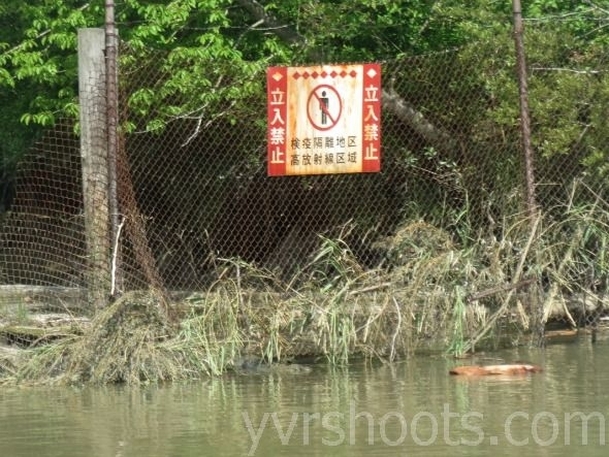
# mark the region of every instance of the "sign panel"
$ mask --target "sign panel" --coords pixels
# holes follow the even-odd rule
[[[328,65],[308,67],[271,67],[267,69],[268,163],[268,176],[377,172],[381,170],[381,69],[379,63],[358,65]]]

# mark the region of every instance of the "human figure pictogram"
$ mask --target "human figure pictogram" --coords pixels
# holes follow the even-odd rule
[[[329,108],[329,99],[326,94],[326,92],[324,89],[321,93],[321,97],[319,98],[321,114],[321,124],[326,126],[327,122],[327,115]]]

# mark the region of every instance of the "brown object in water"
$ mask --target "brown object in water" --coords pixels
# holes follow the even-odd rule
[[[532,373],[537,373],[543,371],[540,366],[529,364],[500,364],[496,365],[479,365],[459,366],[454,368],[449,371],[450,375],[473,376],[507,375],[522,375]]]

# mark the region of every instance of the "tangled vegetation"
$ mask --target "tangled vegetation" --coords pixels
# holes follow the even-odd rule
[[[280,280],[272,273],[235,259],[226,260],[216,282],[204,293],[196,293],[172,302],[177,321],[170,323],[162,312],[164,296],[153,291],[127,293],[72,332],[16,350],[17,345],[0,350],[0,379],[6,383],[139,383],[183,380],[218,375],[238,367],[243,357],[253,357],[264,363],[298,362],[303,357],[344,365],[356,356],[391,361],[418,352],[432,351],[460,355],[480,349],[529,342],[535,315],[544,323],[557,318],[567,325],[595,324],[605,309],[603,278],[607,277],[606,247],[609,242],[609,204],[598,195],[593,204],[577,206],[574,200],[577,193],[589,191],[583,184],[577,185],[558,222],[549,213],[533,221],[520,217],[505,221],[496,237],[479,238],[465,246],[449,233],[421,220],[411,221],[377,246],[391,260],[390,267],[364,269],[343,239],[320,236],[316,255],[288,281]],[[8,324],[0,332],[6,338]]]

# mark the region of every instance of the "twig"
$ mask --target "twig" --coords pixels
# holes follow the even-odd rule
[[[187,138],[188,139],[179,146],[183,147],[187,146],[194,139],[199,135],[202,126],[203,116],[199,116],[201,117],[196,117],[197,121],[197,125],[194,132]],[[236,103],[236,100],[233,100],[227,109],[215,115],[210,119],[205,124],[204,128],[208,128],[214,121],[227,114],[229,110],[233,108]],[[177,118],[188,119],[193,119],[185,116],[181,116]]]
[[[395,342],[401,328],[401,325],[402,321],[400,309],[396,299],[393,296],[393,301],[396,307],[398,320],[395,331],[392,338],[391,348],[390,355],[390,361],[393,361],[395,356]]]
[[[2,55],[7,55],[19,50],[20,49],[25,46],[25,42],[22,42],[18,44],[2,53]],[[52,31],[51,27],[41,32],[35,37],[34,36],[33,40],[38,40],[44,37],[52,32]],[[91,3],[87,3],[76,9],[76,11],[83,11],[89,7]]]
[[[551,67],[542,67],[532,66],[530,71],[549,71],[564,72],[568,72],[578,74],[585,74],[594,75],[607,72],[604,70],[579,70],[567,68]]]
[[[379,284],[370,286],[361,289],[355,290],[349,292],[348,295],[350,297],[377,290],[389,287],[393,284],[389,282],[387,282]]]
[[[609,10],[602,8],[590,0],[583,0],[583,2],[589,5],[594,9],[596,9],[608,15],[609,15]]]
[[[516,283],[506,284],[500,285],[469,296],[468,296],[466,300],[468,304],[481,299],[501,292],[505,292],[513,289],[517,289],[526,285],[529,285],[536,280],[533,278],[527,278],[529,279],[524,279]]]
[[[510,289],[501,306],[488,321],[481,331],[478,332],[476,336],[468,341],[463,348],[463,352],[469,352],[486,334],[494,325],[498,318],[504,314],[508,307],[515,289],[515,288]],[[513,286],[522,281],[520,279],[527,257],[536,235],[541,216],[538,214],[534,221],[525,247],[522,252],[519,263],[515,272],[512,282]]]
[[[580,181],[579,184],[585,187],[596,199],[595,205],[596,207],[596,203],[600,202],[601,203],[607,208],[609,208],[609,201],[606,200],[600,195],[586,184],[586,183]]]
[[[110,295],[114,297],[116,290],[116,280],[117,266],[117,262],[119,247],[119,243],[121,232],[125,222],[125,218],[123,217],[118,225],[118,226],[114,242],[112,261],[111,276],[111,286]]]

